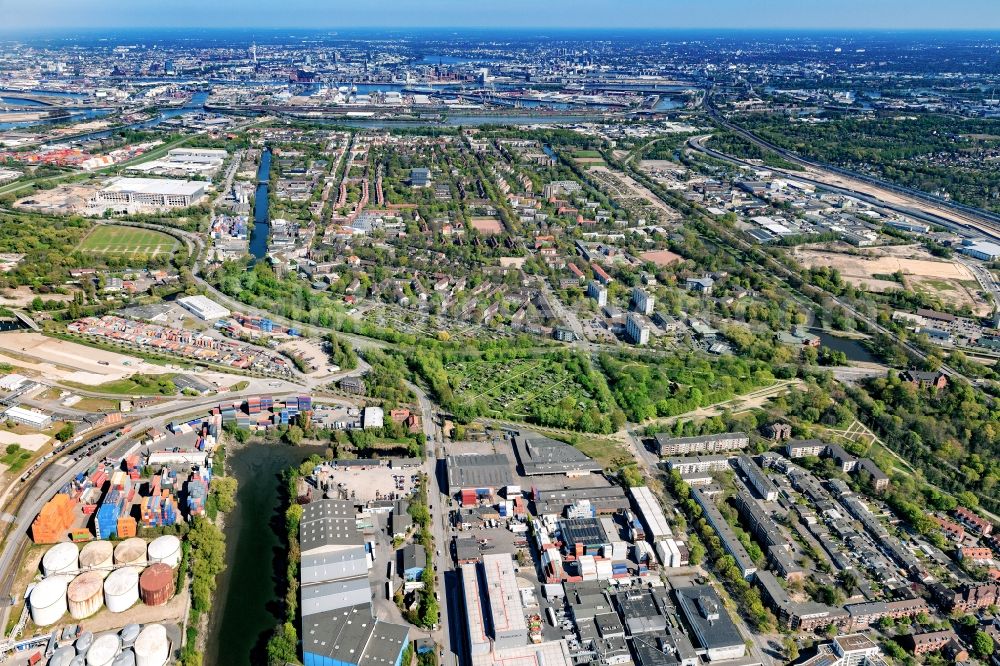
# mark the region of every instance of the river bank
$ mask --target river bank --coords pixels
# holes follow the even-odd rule
[[[236,508],[226,516],[224,532],[226,536],[226,570],[219,576],[215,605],[208,627],[204,663],[216,666],[242,666],[266,663],[266,644],[276,624],[283,619],[282,595],[284,590],[287,552],[284,547],[285,534],[282,479],[285,470],[306,460],[311,454],[323,454],[323,447],[294,447],[283,444],[268,444],[256,441],[227,449],[227,473],[237,479]]]

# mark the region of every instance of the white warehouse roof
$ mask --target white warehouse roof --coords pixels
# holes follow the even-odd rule
[[[204,190],[206,183],[195,181],[147,178],[115,178],[102,191],[109,192],[155,194],[156,195],[199,196]]]
[[[231,311],[202,295],[196,295],[178,299],[178,303],[199,317],[206,320],[217,319],[229,316]]]

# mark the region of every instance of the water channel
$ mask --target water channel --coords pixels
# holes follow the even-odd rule
[[[227,469],[238,481],[236,509],[226,516],[225,534],[227,542],[226,569],[219,577],[212,610],[203,663],[215,666],[243,666],[266,663],[266,644],[276,624],[283,619],[283,608],[280,597],[284,594],[285,546],[279,535],[285,531],[282,503],[282,475],[286,469],[298,465],[314,453],[322,453],[323,448],[290,446],[282,444],[250,444],[228,454]]]
[[[254,257],[254,261],[261,259],[267,254],[269,231],[269,180],[272,154],[270,148],[266,148],[262,152],[257,175],[257,185],[254,202],[254,226],[249,245],[250,254]]]

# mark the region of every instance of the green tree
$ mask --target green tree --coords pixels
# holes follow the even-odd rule
[[[286,663],[295,663],[297,659],[297,633],[294,624],[290,622],[285,622],[277,626],[267,645],[267,657],[269,666],[282,666]]]
[[[69,440],[73,437],[75,433],[75,429],[72,423],[67,423],[56,433],[56,439],[62,442],[65,442]]]
[[[983,658],[990,656],[993,652],[995,647],[993,638],[987,633],[978,629],[974,636],[973,646],[976,654]]]

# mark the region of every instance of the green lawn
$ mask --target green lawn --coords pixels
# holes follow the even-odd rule
[[[586,159],[601,158],[602,156],[600,152],[592,150],[581,150],[573,153],[573,157],[577,159]]]
[[[11,472],[16,472],[22,469],[32,457],[32,453],[26,450],[22,449],[16,444],[10,444],[7,448],[2,457],[0,457],[0,462],[7,466]]]
[[[80,251],[102,254],[127,255],[134,257],[139,255],[154,256],[165,254],[172,254],[177,248],[180,242],[171,236],[160,232],[146,229],[122,226],[108,225],[99,225],[80,242]]]
[[[153,375],[134,375],[130,377],[95,385],[85,385],[72,382],[62,382],[65,386],[98,393],[114,394],[125,396],[143,396],[176,395],[177,390],[172,381],[176,374],[167,374]]]

